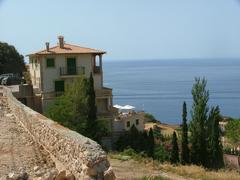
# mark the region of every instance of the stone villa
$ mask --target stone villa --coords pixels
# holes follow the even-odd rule
[[[62,94],[66,89],[67,85],[73,82],[74,78],[76,78],[80,75],[83,75],[87,78],[89,78],[91,72],[93,74],[95,91],[96,93],[96,100],[98,115],[106,116],[111,115],[112,108],[112,89],[103,86],[103,76],[102,61],[102,57],[106,52],[103,51],[79,46],[65,43],[63,35],[58,37],[59,43],[55,46],[51,47],[47,41],[45,49],[39,51],[28,55],[29,57],[29,69],[34,91],[35,97],[34,101],[37,108],[39,112],[46,112],[47,108],[53,101],[55,97]]]

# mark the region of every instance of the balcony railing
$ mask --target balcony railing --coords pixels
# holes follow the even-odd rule
[[[79,75],[84,75],[85,73],[85,67],[81,67],[83,66],[79,67],[60,67],[60,76],[64,76]]]

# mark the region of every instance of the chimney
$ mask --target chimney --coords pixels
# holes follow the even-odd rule
[[[64,48],[64,37],[62,36],[58,36],[59,42],[59,46],[60,48]]]
[[[49,42],[47,42],[45,43],[46,47],[46,50],[49,51]]]

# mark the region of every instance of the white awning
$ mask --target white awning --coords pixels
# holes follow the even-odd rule
[[[125,110],[131,110],[135,108],[134,106],[128,105],[122,106],[117,104],[112,107],[114,107],[118,109]]]

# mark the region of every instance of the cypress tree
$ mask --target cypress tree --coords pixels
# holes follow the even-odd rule
[[[147,131],[143,131],[142,136],[142,140],[140,145],[141,145],[142,148],[146,153],[149,147],[148,144],[149,144],[148,140],[148,136]]]
[[[179,150],[177,141],[177,137],[175,131],[173,132],[172,141],[172,147],[170,160],[172,164],[177,164],[179,161]]]
[[[186,164],[189,163],[189,155],[188,138],[188,133],[187,116],[187,111],[186,102],[184,102],[183,104],[182,121],[182,145],[181,162],[182,164]]]
[[[98,141],[99,139],[99,137],[96,137],[97,127],[97,121],[96,123],[97,115],[97,109],[95,99],[96,97],[94,87],[94,80],[92,74],[92,72],[88,81],[87,96],[87,104],[88,108],[87,117],[87,125],[86,130],[89,138],[91,138]]]
[[[148,155],[151,157],[155,156],[154,155],[154,147],[155,143],[154,142],[154,137],[153,130],[154,129],[150,128],[148,136],[149,142],[149,150]]]
[[[191,162],[195,164],[200,165],[206,166],[207,145],[206,144],[206,128],[205,130],[206,125],[208,109],[208,107],[207,103],[209,99],[209,91],[206,90],[206,86],[207,82],[205,79],[196,78],[192,90],[193,102],[191,114],[192,118],[190,125],[191,138],[191,142],[192,146],[190,155],[191,159]]]
[[[129,139],[131,148],[135,150],[135,151],[139,151],[140,149],[139,145],[140,143],[140,139],[139,141],[140,137],[140,133],[134,124],[133,124],[130,129],[130,134]]]
[[[211,109],[208,120],[208,128],[207,126],[208,132],[208,167],[212,169],[219,169],[223,167],[224,165],[223,157],[223,153],[222,146],[220,138],[219,119],[221,118],[220,115],[220,111],[219,106],[211,108]]]
[[[96,97],[94,87],[94,80],[92,74],[91,72],[88,85],[88,106],[89,104],[88,119],[90,121],[95,121],[97,118],[97,114],[96,99],[95,101]]]

